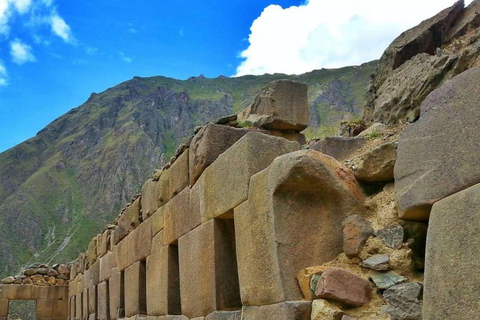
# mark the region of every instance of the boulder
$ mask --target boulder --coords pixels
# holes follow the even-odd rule
[[[480,313],[480,306],[478,296],[480,289],[480,276],[478,262],[480,255],[480,183],[474,186],[450,196],[436,203],[433,207],[429,223],[425,267],[424,320],[468,319],[476,319]]]
[[[388,182],[394,180],[394,169],[396,158],[397,143],[393,142],[389,142],[381,145],[358,156],[353,159],[349,166],[352,170],[358,180],[368,182]]]
[[[457,20],[454,26],[450,30],[447,36],[447,42],[459,37],[465,34],[471,29],[478,28],[480,25],[480,0],[476,0],[471,2],[469,6],[464,10],[461,15]]]
[[[248,132],[246,129],[239,129],[227,126],[215,124],[208,124],[207,126],[203,127],[193,138],[190,144],[189,163],[190,186],[193,186],[205,169],[217,159],[219,155],[223,153]]]
[[[346,218],[342,223],[343,229],[343,250],[347,256],[351,258],[357,256],[361,251],[365,245],[368,238],[374,234],[374,230],[371,225],[371,223],[364,219],[361,215],[356,214]]]
[[[393,286],[383,292],[383,298],[388,303],[388,307],[386,308],[386,312],[391,315],[392,320],[422,320],[422,306],[419,300],[422,290],[422,285],[419,283],[406,283]]]
[[[308,99],[307,95],[308,87],[306,84],[297,82],[290,80],[278,80],[272,82],[262,89],[255,99],[253,104],[239,114],[239,124],[246,123],[255,127],[271,130],[288,130],[301,131],[307,128],[309,122]]]
[[[157,182],[152,179],[148,179],[142,188],[141,206],[142,214],[142,219],[145,220],[149,217],[155,213],[158,208],[157,197]]]
[[[363,212],[363,195],[351,172],[334,159],[314,150],[304,150],[290,153],[276,158],[269,167],[251,178],[248,200],[235,209],[235,226],[237,246],[237,252],[241,297],[244,305],[262,305],[302,299],[303,295],[295,279],[298,271],[311,266],[320,265],[336,258],[343,251],[342,222],[349,215]]]
[[[427,220],[432,206],[437,201],[480,182],[479,159],[480,147],[477,128],[480,117],[480,111],[477,98],[480,94],[480,68],[475,68],[467,71],[449,81],[439,89],[431,93],[422,104],[422,114],[421,119],[405,130],[400,137],[397,162],[395,168],[395,188],[400,211],[400,215],[403,219],[422,220]]]
[[[366,144],[367,139],[360,137],[347,138],[343,137],[327,137],[322,140],[316,142],[310,146],[310,149],[316,150],[321,152],[334,158],[339,161],[343,161],[355,152]]]
[[[330,268],[322,273],[317,283],[315,291],[315,296],[319,298],[328,299],[340,302],[346,305],[356,307],[361,307],[370,301],[372,293],[372,287],[368,281],[340,268]]]

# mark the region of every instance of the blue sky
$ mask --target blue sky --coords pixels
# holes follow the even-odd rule
[[[418,13],[401,18],[395,5],[396,0],[368,0],[381,8],[373,15],[355,4],[359,0],[339,0],[334,3],[324,0],[265,0],[193,1],[181,0],[139,1],[107,0],[0,0],[0,152],[5,150],[33,136],[46,125],[62,114],[84,102],[92,92],[99,92],[135,76],[163,75],[181,79],[200,74],[210,77],[279,72],[300,73],[323,67],[336,67],[364,62],[377,58],[396,35],[452,3],[450,0],[426,0],[424,7],[415,0],[404,0],[416,5]]]

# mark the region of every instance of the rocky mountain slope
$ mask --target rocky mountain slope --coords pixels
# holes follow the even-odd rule
[[[173,154],[176,147],[196,126],[226,115],[239,111],[251,103],[257,92],[272,80],[288,78],[307,83],[309,87],[310,115],[310,126],[306,131],[307,136],[317,136],[332,132],[339,120],[359,116],[363,102],[363,95],[371,74],[376,66],[376,61],[361,66],[330,70],[318,70],[298,76],[272,75],[208,79],[202,76],[182,81],[163,77],[141,78],[137,77],[98,94],[92,94],[84,104],[55,120],[34,137],[0,154],[0,275],[16,273],[21,266],[34,262],[66,261],[75,258],[76,253],[81,252],[91,237],[101,231],[106,223],[112,220],[122,205],[140,190],[140,183]]]

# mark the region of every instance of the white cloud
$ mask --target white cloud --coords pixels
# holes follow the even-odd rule
[[[13,3],[13,4],[15,8],[18,13],[23,14],[29,11],[32,1],[30,0],[10,0],[7,2]]]
[[[273,73],[278,72],[292,74],[297,74],[321,68],[331,68],[358,64],[378,58],[395,37],[405,30],[434,15],[441,10],[453,4],[455,0],[364,0],[339,0],[335,1],[309,0],[304,5],[291,7],[285,9],[277,5],[269,5],[253,23],[250,29],[249,46],[239,55],[243,60],[237,68],[237,75]],[[473,0],[466,0],[468,4]]]
[[[50,21],[51,29],[53,33],[63,39],[65,42],[69,43],[73,43],[76,41],[75,40],[72,34],[70,26],[55,12],[51,15]]]
[[[0,87],[8,85],[8,76],[7,71],[3,62],[3,61],[0,60]]]
[[[36,61],[36,60],[32,52],[32,47],[22,42],[18,39],[16,39],[10,42],[10,52],[13,62],[17,64],[21,65],[28,62],[32,62]]]
[[[133,61],[134,60],[130,57],[126,56],[124,52],[119,52],[119,54],[122,60],[126,63],[132,63]]]

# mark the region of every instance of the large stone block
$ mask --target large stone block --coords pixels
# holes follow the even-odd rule
[[[92,286],[94,287],[88,288],[88,311],[89,315],[94,314],[96,314],[97,310],[97,286]]]
[[[86,289],[86,287],[81,295],[82,307],[82,311],[83,319],[88,319],[89,313],[89,289]]]
[[[91,288],[91,287],[96,285],[99,283],[100,267],[100,260],[97,260],[89,269],[85,271],[84,280],[84,287],[87,288]]]
[[[361,138],[356,137],[352,138],[338,137],[328,137],[324,139],[317,142],[310,146],[310,149],[316,150],[321,152],[334,158],[339,161],[342,161],[346,159],[356,151],[366,144],[368,140],[365,138]]]
[[[234,145],[218,157],[216,161],[205,170],[202,177],[204,179],[201,197],[203,204],[202,221],[218,217],[229,212],[238,205],[247,199],[249,183],[251,176],[267,167],[276,157],[286,153],[292,152],[301,149],[298,143],[275,137],[255,132],[250,132],[237,141]]]
[[[298,271],[310,266],[320,265],[337,257],[343,250],[342,222],[347,216],[364,211],[362,192],[351,172],[334,159],[319,152],[311,150],[304,150],[291,153],[277,158],[270,167],[252,177],[250,187],[248,200],[235,209],[235,224],[241,297],[244,305],[264,305],[303,299],[302,293],[296,281]]]
[[[162,171],[162,172],[157,183],[157,205],[158,207],[162,207],[164,205],[171,199],[172,195],[170,191],[170,169],[166,169]]]
[[[438,202],[433,206],[428,229],[425,268],[425,281],[423,315],[423,319],[427,320],[460,319],[475,319],[480,312],[480,306],[478,296],[480,289],[480,276],[478,264],[480,257],[480,183],[474,186],[453,195]]]
[[[146,300],[146,265],[144,261],[140,261],[135,263],[129,267],[125,269],[125,316],[128,317],[134,316],[140,314],[147,315]]]
[[[251,105],[239,115],[239,120],[250,122],[253,126],[272,130],[288,130],[301,131],[307,127],[309,122],[308,99],[307,93],[308,85],[290,80],[278,80],[272,82],[262,89],[255,99],[252,105]]]
[[[88,266],[91,266],[97,259],[98,254],[97,251],[97,244],[98,236],[91,239],[91,240],[88,246],[87,252]]]
[[[146,219],[139,227],[134,230],[117,245],[114,249],[116,259],[116,263],[119,270],[123,270],[137,261],[145,260],[150,253],[151,247],[152,234],[151,219]]]
[[[204,127],[195,135],[190,144],[189,161],[189,170],[190,186],[193,186],[204,170],[218,158],[218,156],[224,152],[249,131],[228,126],[215,124],[209,124]]]
[[[77,294],[75,297],[75,304],[76,308],[75,315],[75,320],[83,320],[83,302],[82,295],[84,294]]]
[[[98,307],[97,318],[99,320],[108,320],[110,319],[109,314],[110,310],[109,309],[109,301],[108,282],[101,282],[97,287],[97,309]]]
[[[185,235],[179,239],[180,285],[182,313],[190,318],[205,316],[216,310],[230,310],[241,307],[239,292],[236,261],[234,227],[233,220],[210,220]]]
[[[116,267],[116,260],[115,253],[111,251],[109,251],[109,252],[99,259],[99,282],[103,281],[108,280],[111,276],[113,268]]]
[[[141,205],[142,215],[144,221],[149,217],[155,213],[158,208],[157,197],[157,182],[150,179],[146,181],[146,182],[142,188]]]
[[[133,230],[139,226],[140,222],[140,214],[141,198],[137,198],[132,204],[125,209],[118,221],[118,224],[113,233],[113,244],[116,245],[126,236]]]
[[[66,300],[53,300],[53,317],[56,318],[67,318],[69,313],[69,307],[68,300],[64,299]]]
[[[169,169],[170,173],[169,185],[170,193],[171,197],[174,197],[182,191],[189,183],[189,149],[186,149],[174,162]]]
[[[151,219],[152,221],[152,237],[154,236],[164,228],[164,220],[165,210],[166,210],[165,206],[163,206],[157,210],[153,215]]]
[[[69,296],[69,320],[74,320],[75,318],[75,309],[76,311],[75,302],[75,296],[71,296],[70,298]]]
[[[40,300],[36,300],[36,313],[37,317],[52,317],[53,315],[53,304],[54,300],[46,299],[38,299]]]
[[[112,230],[108,229],[102,233],[102,234],[97,244],[97,249],[99,256],[100,257],[104,256],[110,249],[110,245],[111,241],[110,238]]]
[[[242,312],[243,311],[240,310],[236,311],[215,311],[211,313],[204,318],[206,320],[242,320]]]
[[[111,277],[108,281],[109,287],[108,291],[109,293],[109,309],[110,319],[116,320],[119,312],[119,310],[124,310],[123,295],[124,297],[124,280],[122,276],[122,272],[117,269],[118,268],[113,268]]]
[[[163,234],[161,232],[153,238],[151,255],[147,259],[147,314],[150,316],[170,315],[181,314],[180,293],[179,273],[178,250],[178,246],[163,245]]]
[[[0,299],[0,317],[7,317],[8,315],[9,300],[5,299]]]
[[[242,309],[242,320],[310,320],[311,311],[311,307],[312,303],[309,301],[290,301],[282,303],[262,306],[244,306]]]
[[[165,205],[164,226],[164,230],[163,234],[164,238],[164,245],[171,244],[176,244],[179,238],[202,223],[201,220],[200,211],[192,209],[192,203],[190,197],[190,188],[186,188]]]
[[[480,182],[480,160],[478,156],[480,152],[480,143],[478,143],[478,121],[480,117],[480,108],[478,108],[478,97],[480,93],[480,68],[473,68],[457,76],[429,95],[422,104],[422,114],[418,121],[403,132],[400,138],[397,153],[397,160],[395,168],[395,186],[401,217],[404,219],[427,220],[432,206],[437,201]]]

